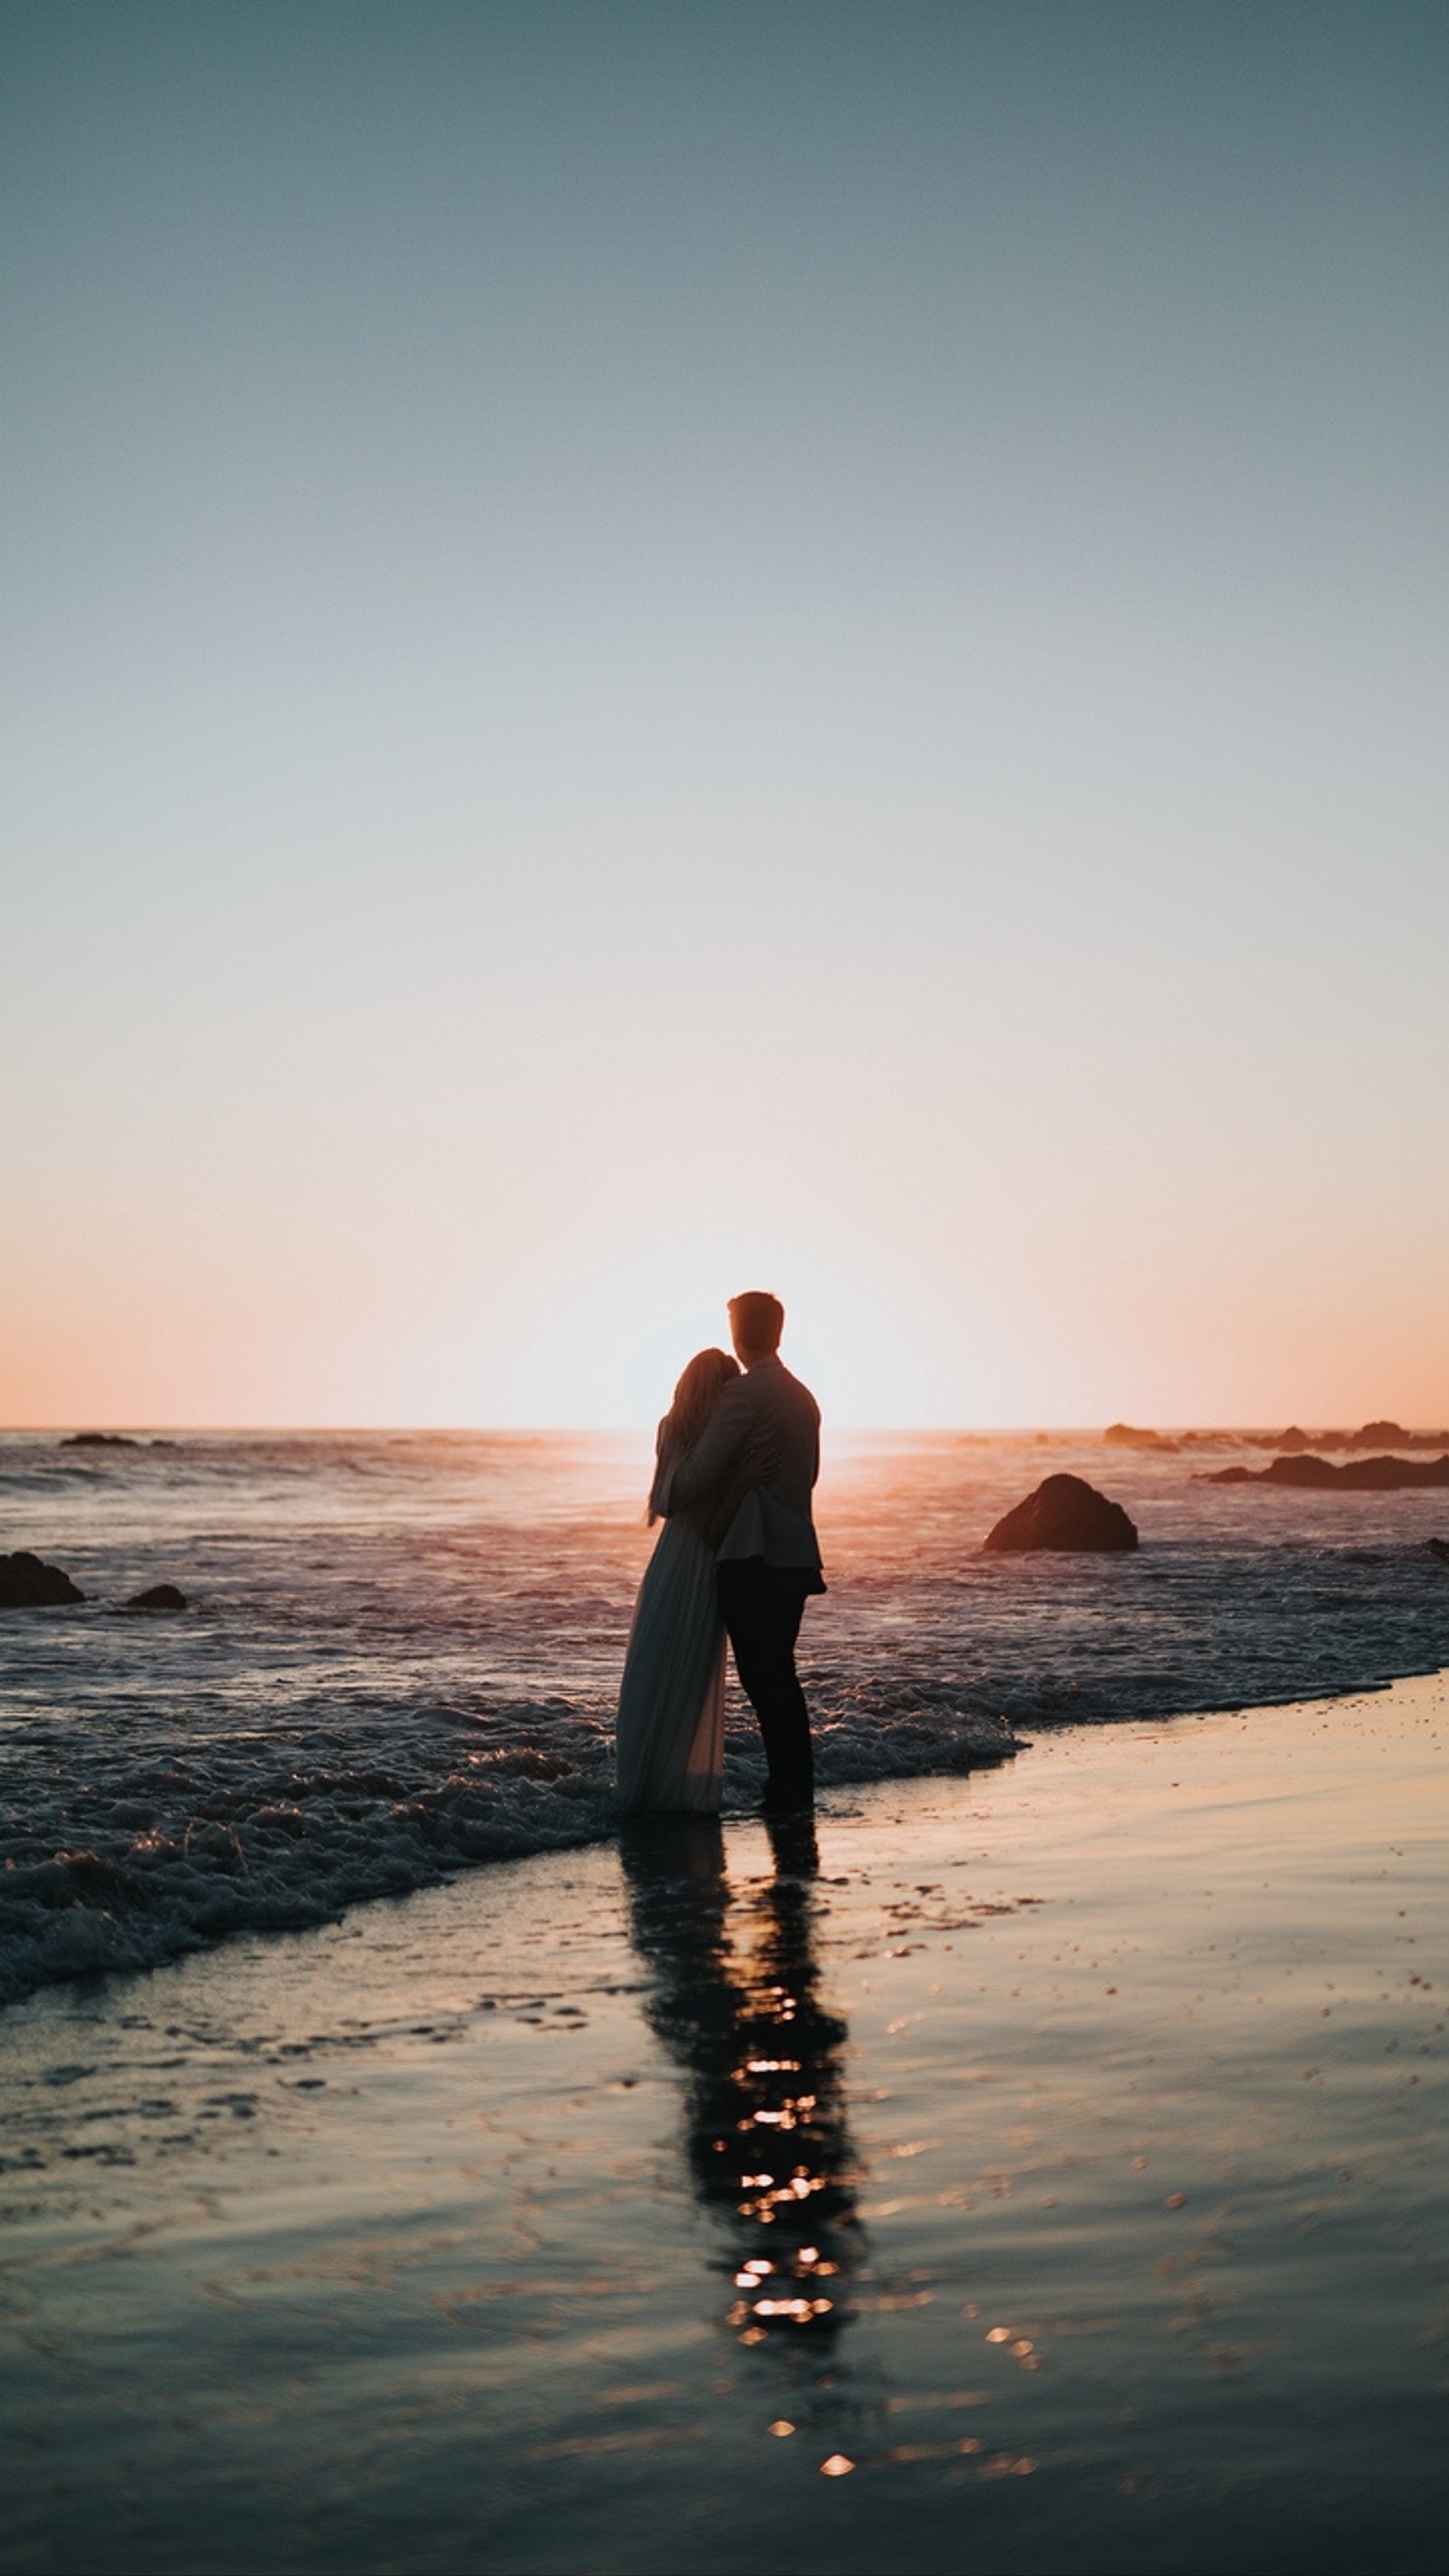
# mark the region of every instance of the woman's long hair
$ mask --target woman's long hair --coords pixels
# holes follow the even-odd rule
[[[696,1444],[711,1416],[724,1386],[741,1372],[735,1358],[716,1347],[698,1352],[687,1364],[676,1385],[670,1410],[659,1426],[657,1453],[659,1466],[672,1465]],[[651,1506],[648,1517],[651,1525],[659,1516]]]

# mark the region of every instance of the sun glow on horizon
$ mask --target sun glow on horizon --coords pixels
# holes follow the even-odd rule
[[[1444,1192],[1442,420],[1449,405],[1440,269],[1449,24],[1425,12],[1349,14],[1328,46],[1294,12],[680,10],[396,11],[162,12],[141,44],[127,14],[82,1],[0,26],[0,209],[17,250],[4,447],[8,490],[1,1061],[7,1086],[0,1421],[645,1426],[741,1284],[774,1284],[789,1309],[786,1354],[842,1425],[1449,1420],[1449,1193]]]

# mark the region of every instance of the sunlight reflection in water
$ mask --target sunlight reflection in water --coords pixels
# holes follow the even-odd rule
[[[645,2014],[685,2072],[686,2152],[696,2196],[736,2243],[727,2267],[738,2297],[726,2307],[727,2323],[747,2349],[778,2333],[833,2338],[851,2317],[850,2282],[866,2252],[856,2195],[856,2160],[844,2113],[842,2068],[847,2025],[820,2001],[815,1917],[818,1852],[809,1822],[771,1826],[775,1875],[738,1897],[726,1874],[723,1835],[713,1819],[655,1818],[632,1826],[623,1846],[632,1938],[652,1977]],[[778,2143],[761,2155],[762,2131]]]

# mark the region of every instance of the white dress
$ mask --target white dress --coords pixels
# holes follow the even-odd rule
[[[725,1635],[716,1589],[716,1559],[686,1514],[667,1516],[637,1595],[621,1685],[616,1738],[618,1792],[623,1811],[717,1812],[721,1803],[725,1677]],[[667,1511],[669,1474],[661,1469],[652,1498],[654,1509]]]

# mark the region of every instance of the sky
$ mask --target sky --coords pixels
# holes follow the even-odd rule
[[[789,1309],[786,1353],[841,1424],[1449,1423],[1445,778],[1449,14],[1439,5],[743,0],[338,0],[0,0],[0,1085],[0,1423],[610,1425],[651,1421],[736,1288],[773,1287]]]

